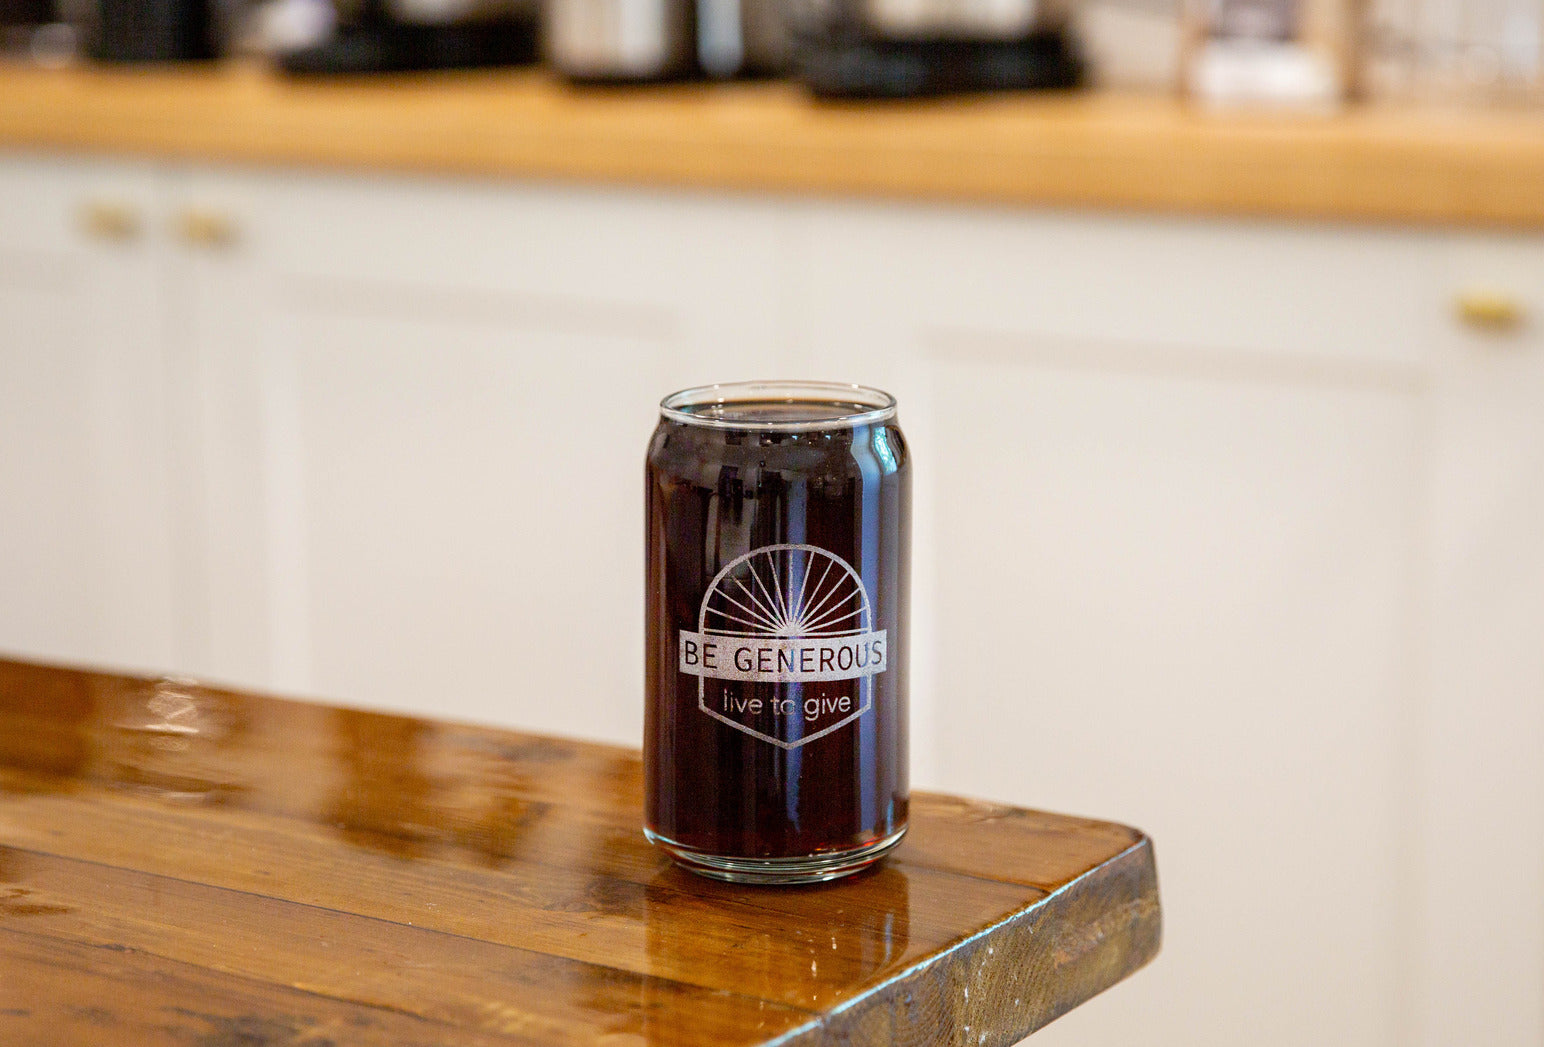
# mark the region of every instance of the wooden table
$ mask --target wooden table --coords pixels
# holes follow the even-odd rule
[[[792,889],[734,887],[679,872],[641,838],[639,756],[623,749],[203,688],[0,661],[0,1043],[322,1047],[326,1045],[683,1044],[1007,1045],[1143,966],[1159,950],[1160,912],[1150,840],[1122,826],[933,795],[916,795],[907,841],[877,869],[838,884]]]

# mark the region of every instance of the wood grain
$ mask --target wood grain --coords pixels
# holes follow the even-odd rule
[[[0,67],[0,146],[81,150],[207,161],[1005,204],[1544,229],[1544,115],[1534,112],[1350,109],[1333,116],[1218,115],[1197,111],[1169,98],[1091,94],[994,96],[884,104],[816,104],[792,84],[683,85],[598,91],[568,87],[536,72],[506,71],[296,82],[248,68],[47,71]]]
[[[1151,843],[1125,827],[945,797],[917,796],[909,839],[876,870],[836,884],[796,889],[744,888],[697,879],[673,867],[641,838],[638,755],[609,747],[241,694],[183,682],[143,680],[0,661],[0,1026],[0,1042],[48,1044],[639,1044],[1009,1044],[1143,965],[1159,948],[1160,916]]]

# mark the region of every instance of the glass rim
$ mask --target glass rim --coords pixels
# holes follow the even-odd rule
[[[677,391],[663,398],[659,404],[662,417],[684,424],[723,430],[789,432],[855,428],[891,420],[896,416],[898,402],[894,396],[876,388],[855,384],[808,380],[751,380],[696,386]],[[859,408],[833,417],[755,421],[727,419],[694,413],[690,408],[763,401]]]

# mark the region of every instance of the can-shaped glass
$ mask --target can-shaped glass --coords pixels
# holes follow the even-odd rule
[[[684,390],[665,398],[647,457],[645,832],[680,864],[703,875],[742,882],[795,883],[832,879],[868,866],[896,844],[907,829],[907,738],[910,467],[892,396],[871,388],[819,382],[742,382]]]

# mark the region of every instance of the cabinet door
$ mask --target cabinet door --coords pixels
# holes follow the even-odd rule
[[[1497,295],[1514,302],[1520,315],[1515,325],[1492,329],[1462,323],[1454,310],[1440,317],[1444,337],[1436,371],[1429,568],[1430,623],[1425,637],[1418,755],[1424,776],[1418,824],[1421,920],[1410,938],[1421,963],[1414,993],[1421,1045],[1544,1044],[1544,658],[1544,240],[1538,237],[1457,236],[1446,257],[1444,311],[1469,294]]]
[[[203,391],[209,515],[207,672],[353,702],[636,743],[641,728],[643,456],[660,395],[673,386],[761,370],[774,326],[766,269],[773,242],[759,208],[573,191],[322,179],[287,182],[193,176],[178,195],[192,206],[233,216],[243,234],[220,249],[189,251],[185,270]]]
[[[149,171],[138,167],[62,163],[13,155],[0,159],[0,649],[13,655],[136,668],[167,667],[175,662],[164,360],[159,336],[159,285],[153,233],[157,187]]]
[[[1406,1020],[1413,877],[1410,865],[1418,582],[1425,507],[1425,454],[1439,246],[1420,237],[1213,224],[880,209],[811,212],[805,228],[807,347],[842,346],[837,377],[875,374],[895,384],[913,446],[920,501],[916,604],[932,625],[913,759],[928,786],[1130,822],[1152,833],[1160,857],[1167,928],[1163,953],[1151,968],[1042,1031],[1034,1044],[1395,1045]]]
[[[939,504],[960,507],[937,522],[939,763],[952,788],[1062,810],[1118,815],[1152,832],[1163,861],[1167,937],[1161,963],[1057,1030],[1063,1042],[1393,1044],[1396,1028],[1401,921],[1409,917],[1402,829],[1406,821],[1411,581],[1419,502],[1420,402],[1402,390],[1289,386],[1176,373],[1128,374],[961,359],[936,366],[938,457],[952,465],[937,481]]]

